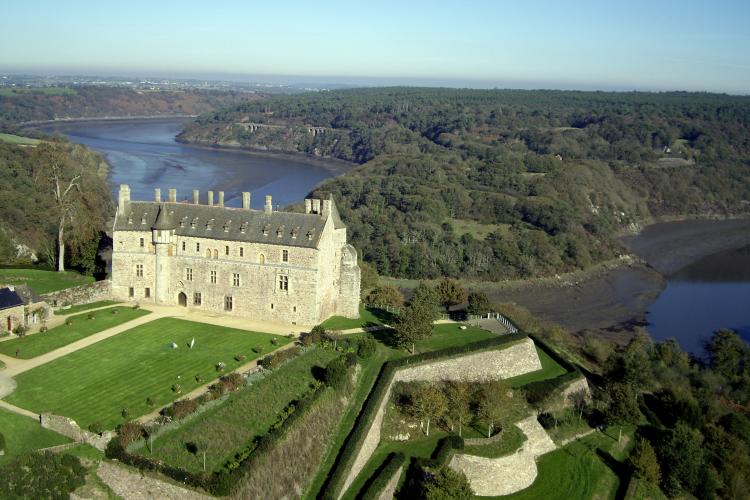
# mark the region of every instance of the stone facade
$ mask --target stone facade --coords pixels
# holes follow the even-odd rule
[[[108,279],[96,282],[62,290],[42,295],[39,297],[53,307],[60,307],[68,305],[74,305],[85,304],[98,301],[109,300],[112,296],[111,283]]]
[[[271,197],[267,195],[265,210],[250,210],[249,193],[243,193],[243,208],[224,208],[223,192],[219,192],[218,204],[213,204],[213,193],[209,192],[208,205],[201,205],[196,191],[193,195],[193,203],[176,202],[176,191],[170,189],[168,201],[163,202],[157,189],[154,202],[131,201],[129,187],[121,185],[113,233],[112,276],[112,296],[118,300],[183,306],[213,312],[302,325],[314,325],[333,315],[357,318],[359,313],[360,274],[356,250],[346,242],[346,229],[332,200],[305,200],[305,213],[274,212]]]

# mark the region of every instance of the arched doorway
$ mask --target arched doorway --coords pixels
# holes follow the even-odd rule
[[[184,292],[180,292],[178,295],[178,304],[181,306],[186,307],[187,305],[187,297],[185,293]]]

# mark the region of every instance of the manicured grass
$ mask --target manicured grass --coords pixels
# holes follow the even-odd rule
[[[80,444],[65,450],[64,453],[66,454],[93,461],[101,461],[104,457],[104,452],[97,449],[90,445],[86,444]]]
[[[251,332],[171,318],[162,318],[134,328],[16,376],[18,387],[7,399],[10,403],[39,412],[49,412],[74,418],[84,429],[93,422],[99,422],[108,429],[123,421],[121,410],[128,408],[131,419],[153,411],[145,402],[151,396],[159,406],[169,403],[180,396],[172,390],[173,384],[181,384],[183,394],[220,376],[215,367],[218,362],[225,362],[227,372],[259,356],[252,349],[257,346],[268,352],[276,348],[270,342],[275,338],[281,346],[291,341],[286,338],[263,333]],[[195,347],[189,350],[188,345],[192,338],[196,339]],[[235,355],[246,355],[246,360],[236,361]],[[201,375],[203,382],[196,382],[196,375]],[[172,341],[178,345],[174,350],[171,346]]]
[[[435,325],[431,337],[417,342],[416,345],[416,353],[439,350],[451,347],[463,345],[498,336],[497,334],[475,327],[469,326],[464,330],[460,329],[461,324],[450,323]]]
[[[69,288],[93,282],[94,278],[90,276],[85,276],[72,271],[67,271],[60,273],[48,270],[34,269],[2,268],[0,271],[0,283],[11,285],[27,284],[31,288],[38,294],[44,294]]]
[[[35,145],[42,141],[37,139],[26,137],[10,134],[4,133],[0,133],[0,142],[22,145]]]
[[[367,308],[361,304],[359,310],[360,314],[360,318],[354,319],[337,316],[330,317],[321,324],[326,330],[344,330],[356,328],[361,328],[371,326],[377,326],[392,321],[393,315],[385,310],[372,308]]]
[[[566,373],[566,369],[561,366],[544,351],[537,346],[536,350],[542,366],[542,369],[507,379],[506,381],[514,388],[520,387],[529,383],[544,380],[555,378]]]
[[[119,303],[116,301],[108,300],[105,300],[84,304],[73,306],[66,309],[61,309],[54,312],[55,315],[68,315],[73,314],[92,309],[97,308],[113,305]]]
[[[89,313],[85,313],[70,317],[65,321],[71,321],[71,325],[62,324],[45,332],[39,332],[5,342],[0,342],[0,352],[10,356],[15,356],[17,351],[20,359],[29,359],[54,350],[94,334],[127,322],[150,313],[146,310],[129,307],[115,307]],[[89,314],[93,314],[95,319],[88,319]],[[118,311],[114,315],[113,311]]]
[[[495,458],[509,455],[518,450],[527,439],[524,433],[515,425],[509,425],[503,432],[501,438],[489,444],[479,445],[466,445],[461,452],[465,454],[484,457]]]
[[[68,438],[40,426],[39,421],[28,417],[15,414],[4,409],[0,409],[0,431],[4,435],[6,444],[5,455],[0,457],[0,465],[8,462],[17,456],[26,452],[71,442]]]
[[[146,448],[139,449],[140,453],[193,472],[203,472],[203,457],[189,452],[186,447],[187,443],[199,440],[211,443],[206,459],[206,469],[210,471],[218,468],[257,436],[265,434],[276,421],[286,406],[309,390],[315,379],[313,372],[314,367],[323,367],[340,353],[317,348],[306,352],[286,363],[264,378],[230,396],[228,400],[188,421],[173,431],[163,434],[153,441],[153,453]]]

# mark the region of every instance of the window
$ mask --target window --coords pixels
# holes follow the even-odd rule
[[[293,308],[293,312],[297,312],[297,309],[295,305]]]
[[[240,274],[238,273],[233,273],[233,286],[238,287],[240,286]]]
[[[196,252],[200,252],[200,244],[198,241],[196,244]]]
[[[202,299],[201,293],[199,292],[195,292],[194,295],[194,299],[193,302],[195,303],[193,304],[198,306],[201,305]]]
[[[133,287],[129,287],[129,289],[128,294],[130,298],[133,298],[134,296],[134,289]]]
[[[284,262],[288,262],[289,257],[289,253],[288,250],[283,250],[282,253],[282,261]]]
[[[182,251],[185,251],[186,249],[186,243],[184,240],[182,243]]]
[[[185,276],[187,281],[192,281],[193,277],[193,272],[192,268],[186,268],[185,272],[186,270]]]
[[[151,297],[150,288],[146,287],[144,291],[144,296],[145,298],[149,298]]]
[[[215,270],[211,270],[213,271],[210,271],[210,281],[212,284],[216,284],[217,280],[217,273]]]
[[[288,291],[288,276],[284,275],[280,275],[282,276],[279,276],[279,289],[283,291]]]
[[[233,297],[231,296],[225,296],[224,307],[225,311],[232,311],[233,309]]]
[[[136,277],[143,277],[143,265],[141,264],[136,264]]]
[[[261,264],[265,264],[265,255],[261,253],[260,255],[259,253],[258,262]]]
[[[140,238],[139,243],[140,247],[145,247],[145,242],[144,238]]]
[[[244,249],[245,248],[241,247],[239,249],[239,256],[242,257],[244,256]]]
[[[225,246],[225,255],[230,255],[230,248],[227,244],[227,246]]]
[[[272,302],[270,305],[271,310],[275,309],[274,308],[274,304]]]

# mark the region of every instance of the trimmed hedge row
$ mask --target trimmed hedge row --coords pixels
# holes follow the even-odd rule
[[[216,496],[229,496],[236,487],[258,460],[262,460],[298,421],[314,409],[327,387],[321,384],[305,397],[295,402],[295,410],[287,416],[281,425],[273,426],[268,433],[258,437],[251,453],[234,468],[230,470],[224,469],[208,474],[195,474],[161,462],[127,452],[117,437],[110,441],[105,452],[106,456],[143,470],[150,470],[159,472],[171,478],[191,486],[201,488]]]
[[[324,485],[320,497],[328,499],[337,498],[338,494],[343,486],[345,479],[355,460],[364,439],[372,425],[375,415],[397,369],[412,364],[418,364],[426,361],[453,356],[499,346],[525,339],[528,335],[521,333],[517,333],[495,337],[469,344],[419,354],[386,362],[381,369],[376,382],[356,421],[353,429],[347,438],[335,462],[333,471]]]
[[[400,467],[404,465],[406,458],[403,453],[391,452],[388,456],[383,464],[368,485],[360,491],[358,498],[369,499],[378,498]]]

